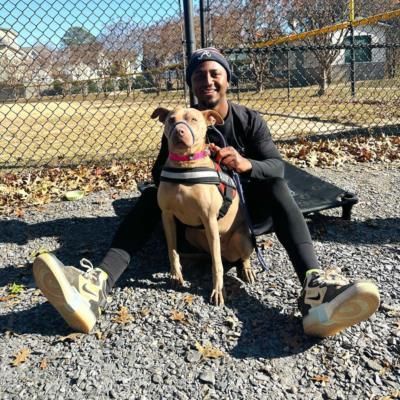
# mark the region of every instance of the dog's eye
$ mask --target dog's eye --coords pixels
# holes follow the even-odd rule
[[[172,116],[170,117],[168,122],[174,124],[176,121],[176,117],[174,116]]]
[[[192,121],[197,122],[199,121],[195,118],[192,118]]]

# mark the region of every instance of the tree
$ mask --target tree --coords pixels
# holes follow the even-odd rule
[[[61,39],[62,44],[67,47],[71,46],[88,45],[92,44],[96,42],[96,37],[84,28],[76,26],[75,27],[71,27],[66,31]]]
[[[288,26],[292,29],[294,33],[298,33],[318,29],[341,22],[349,21],[349,0],[292,0],[287,15]],[[321,49],[317,50],[312,50],[320,66],[319,96],[325,94],[327,88],[331,80],[331,69],[332,63],[338,55],[340,50],[332,49]],[[393,9],[394,0],[383,0],[379,2],[372,0],[357,0],[355,3],[355,17],[360,18],[372,15]],[[347,31],[345,30],[335,32],[327,33],[305,39],[305,42],[311,45],[327,46],[334,44],[341,44],[346,36]]]
[[[246,61],[241,61],[247,64],[248,70],[255,82],[257,92],[263,92],[266,81],[270,75],[270,54],[266,52],[254,51],[250,49],[259,41],[265,41],[273,38],[282,35],[282,28],[285,0],[233,0],[228,4],[221,0],[213,2],[211,11],[212,25],[212,42],[216,47],[223,48],[231,47],[238,48],[247,48],[251,51],[246,52]]]
[[[182,35],[181,27],[182,21],[178,19],[173,19],[166,22],[156,24],[144,30],[142,36],[142,67],[144,71],[148,71],[146,75],[147,79],[152,81],[158,93],[161,91],[162,81],[164,73],[171,65],[181,64],[183,60]]]
[[[349,11],[348,6],[348,0],[292,0],[291,7],[288,13],[288,24],[292,30],[296,33],[319,29],[324,27],[348,20]],[[331,67],[332,63],[339,54],[340,50],[334,49],[320,49],[312,51],[319,63],[320,68],[319,95],[324,95],[331,80]],[[326,33],[303,40],[311,46],[315,45],[324,46],[328,46],[334,44],[341,44],[346,36],[346,30],[340,30],[339,35],[335,32]]]
[[[124,80],[128,95],[131,91],[133,80],[131,74],[137,65],[141,47],[140,40],[141,30],[137,25],[130,22],[119,21],[106,27],[99,40],[102,43],[105,57],[109,60],[109,66],[105,72],[108,75],[114,77],[122,77],[127,76]]]

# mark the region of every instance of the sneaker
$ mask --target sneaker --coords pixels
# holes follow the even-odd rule
[[[106,272],[98,268],[94,268],[90,261],[85,259],[81,259],[81,266],[88,270],[84,272],[72,266],[64,266],[60,260],[54,255],[50,253],[43,253],[36,258],[33,264],[33,274],[37,285],[47,299],[56,309],[61,315],[70,327],[80,332],[89,333],[94,326],[101,312],[101,308],[105,305],[107,300],[106,291],[106,283],[108,276]]]
[[[378,309],[380,300],[379,292],[377,287],[374,283],[367,281],[360,281],[350,282],[340,274],[339,270],[322,270],[315,269],[307,271],[303,288],[298,302],[300,310],[303,315],[303,325],[304,331],[307,335],[321,337],[325,337],[334,335],[344,329],[367,319]]]

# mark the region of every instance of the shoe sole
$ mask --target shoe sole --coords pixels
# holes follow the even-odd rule
[[[96,317],[90,308],[90,305],[68,281],[63,271],[63,266],[54,255],[46,253],[38,256],[33,263],[33,274],[37,285],[49,302],[60,314],[70,327],[77,331],[85,333],[89,333],[92,329],[96,322]]]
[[[330,302],[322,304],[314,308],[311,308],[307,316],[303,318],[303,325],[304,331],[307,335],[321,337],[333,336],[344,329],[367,319],[378,309],[380,301],[379,291],[375,284],[371,282],[358,282],[343,292]]]

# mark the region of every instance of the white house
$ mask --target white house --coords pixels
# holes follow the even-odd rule
[[[50,85],[53,81],[50,72],[50,66],[45,67],[46,63],[41,60],[41,53],[36,49],[31,47],[27,48],[22,48],[15,42],[18,35],[14,30],[6,28],[0,28],[0,99],[14,99],[20,97],[31,97],[39,93],[41,85]]]

